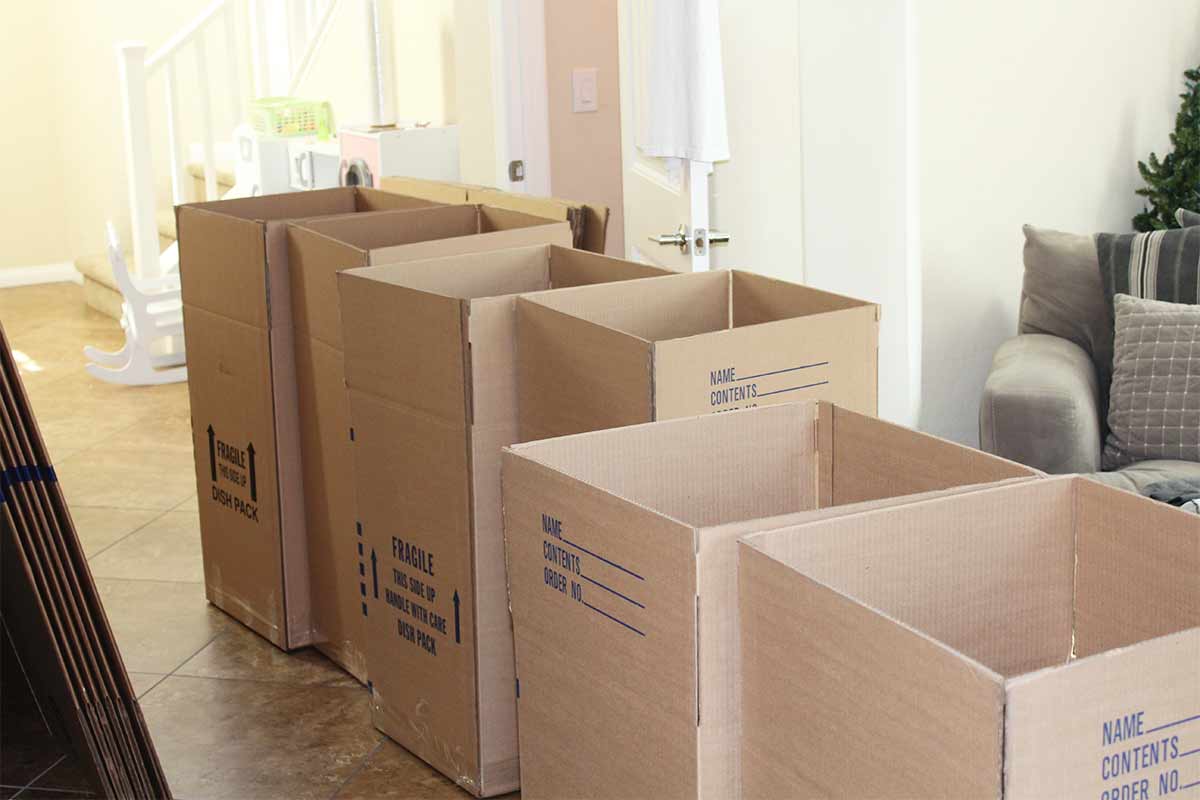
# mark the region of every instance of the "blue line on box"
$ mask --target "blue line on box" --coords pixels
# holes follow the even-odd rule
[[[641,636],[646,637],[645,633],[620,619],[592,605],[586,601],[582,601],[585,606],[592,610],[634,632]]]
[[[645,606],[639,602],[586,575],[580,573],[580,577],[589,582],[623,599],[644,610]]]
[[[828,384],[829,380],[826,380],[805,385],[781,389],[763,393],[757,395],[757,397],[764,397],[784,393],[812,388]]]
[[[830,361],[825,361],[772,371],[738,378],[733,382],[740,382],[765,377],[811,368],[829,365]]]
[[[629,569],[594,552],[570,540],[565,537],[561,537],[561,541],[606,563],[640,580],[645,580],[645,578]]]

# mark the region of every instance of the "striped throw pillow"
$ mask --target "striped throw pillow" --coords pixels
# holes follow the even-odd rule
[[[1200,226],[1132,234],[1096,234],[1095,241],[1098,261],[1106,296],[1110,305],[1117,294],[1176,303],[1200,304]]]

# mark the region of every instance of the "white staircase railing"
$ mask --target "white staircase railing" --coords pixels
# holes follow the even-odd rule
[[[167,144],[169,151],[171,197],[174,205],[199,198],[190,197],[187,170],[189,143],[182,130],[181,97],[187,97],[187,108],[199,112],[199,149],[204,170],[204,198],[218,199],[215,109],[220,102],[229,104],[229,131],[244,119],[242,57],[246,55],[238,34],[239,11],[245,14],[253,95],[262,96],[295,92],[307,73],[332,21],[339,0],[214,0],[195,19],[148,56],[145,43],[133,41],[117,44],[133,256],[137,275],[154,279],[178,266],[176,246],[160,254],[155,212],[156,200],[151,123],[149,113],[149,80],[161,72],[164,78]],[[209,45],[221,37],[224,80],[214,86]],[[194,58],[196,84],[181,95],[178,66],[181,60]]]
[[[173,254],[160,260],[155,211],[156,196],[148,105],[148,79],[160,70],[164,72],[172,199],[174,203],[186,202],[186,144],[180,128],[180,95],[177,74],[178,61],[189,53],[194,59],[197,85],[192,105],[199,110],[201,131],[200,144],[204,169],[205,199],[217,199],[216,147],[213,117],[214,94],[209,69],[207,39],[218,27],[225,40],[226,80],[222,93],[232,112],[232,119],[240,120],[244,112],[241,97],[241,75],[239,71],[235,0],[214,0],[201,14],[147,58],[146,45],[141,42],[124,42],[117,45],[121,92],[134,264],[139,274],[145,277],[157,277],[163,273],[163,261],[175,261]]]

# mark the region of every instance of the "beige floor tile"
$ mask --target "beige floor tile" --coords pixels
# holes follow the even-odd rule
[[[196,490],[191,453],[180,450],[160,449],[139,449],[123,446],[115,439],[111,439],[70,456],[55,466],[69,504],[80,505],[169,510],[178,505]]]
[[[334,797],[338,800],[463,800],[472,796],[392,741],[385,739],[370,757],[362,769],[358,771]],[[518,793],[503,796],[503,800],[513,800],[520,797]]]
[[[69,509],[85,555],[89,558],[114,544],[140,528],[162,513],[155,510],[139,509],[124,509],[75,505]]]
[[[169,673],[189,659],[230,626],[238,624],[206,602],[203,584],[95,578],[99,593],[127,670],[141,672]]]
[[[141,698],[156,685],[164,679],[167,675],[159,673],[135,672],[130,671],[128,674],[132,684],[135,696]]]
[[[175,674],[199,677],[256,680],[296,685],[359,687],[357,680],[336,666],[323,655],[311,647],[286,654],[247,628],[238,626],[222,634],[177,670]]]
[[[146,696],[141,705],[173,793],[189,800],[204,798],[295,798],[327,798],[355,771],[380,740],[370,723],[367,693],[364,688],[298,687],[263,682],[170,676]]]
[[[193,512],[168,511],[90,560],[91,569],[94,577],[202,583],[204,579],[198,517]]]
[[[198,497],[194,495],[182,502],[173,510],[178,511],[190,511],[198,514]]]

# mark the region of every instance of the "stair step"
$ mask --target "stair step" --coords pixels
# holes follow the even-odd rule
[[[84,256],[78,258],[73,262],[76,268],[84,278],[119,292],[108,258],[107,252],[103,253]],[[125,263],[132,263],[133,259],[132,251],[124,251]]]

